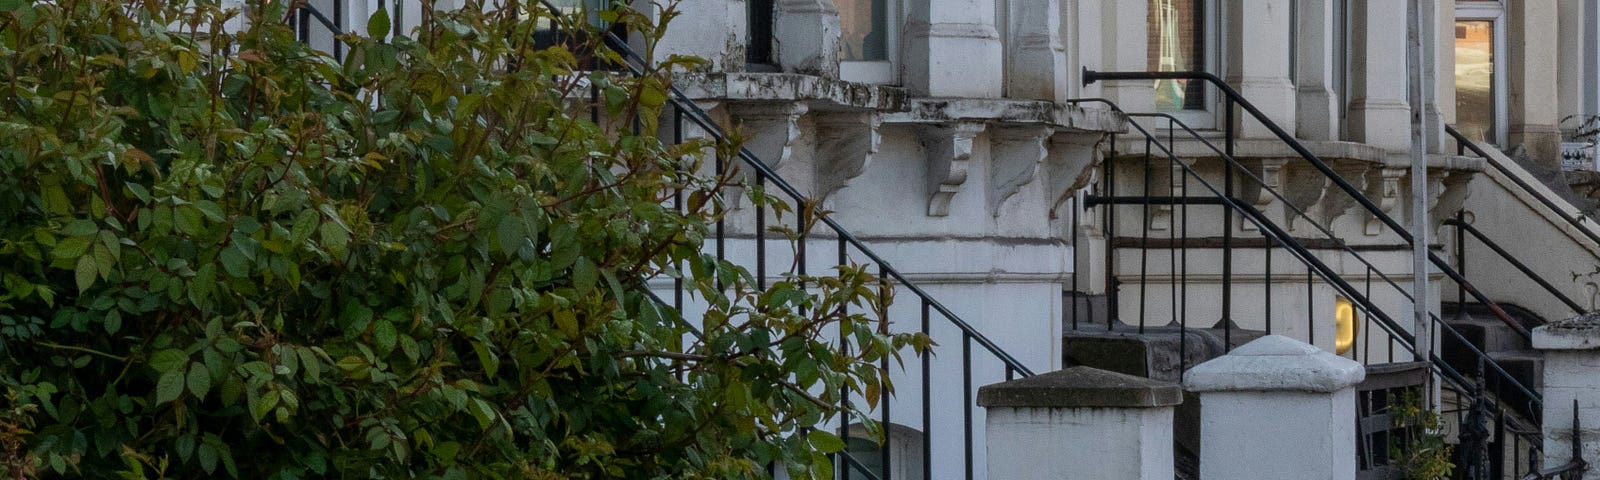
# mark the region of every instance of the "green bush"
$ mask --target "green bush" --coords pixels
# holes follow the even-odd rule
[[[584,27],[513,1],[431,14],[424,27],[383,40],[390,23],[381,9],[367,24],[373,38],[346,35],[344,62],[298,44],[284,23],[291,2],[256,0],[242,13],[208,1],[0,0],[0,357],[0,474],[12,477],[177,478],[760,478],[773,460],[801,475],[829,476],[827,453],[843,448],[839,438],[806,428],[834,417],[841,387],[875,402],[886,393],[877,363],[928,345],[925,337],[883,334],[869,316],[889,303],[885,288],[859,267],[844,266],[827,278],[786,277],[758,292],[750,273],[700,252],[737,175],[698,174],[703,151],[730,145],[665,145],[651,134],[664,103],[668,72],[689,62],[675,58],[638,77],[573,72],[595,48],[536,48],[531,39],[540,18],[576,29]],[[671,308],[651,299],[644,282],[677,277],[709,307],[696,340]],[[648,50],[663,31],[640,14],[611,10],[604,17],[626,23]],[[598,84],[606,121],[591,122],[580,84]],[[750,201],[814,222],[809,207],[790,209],[749,187]],[[681,212],[665,199],[678,189],[687,201]],[[615,127],[637,118],[646,134]]]

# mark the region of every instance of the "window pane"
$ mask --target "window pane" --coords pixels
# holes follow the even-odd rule
[[[1147,29],[1148,71],[1200,71],[1205,69],[1205,2],[1201,0],[1149,0]],[[1204,83],[1186,80],[1161,80],[1154,83],[1157,108],[1168,110],[1205,109]]]
[[[1456,68],[1455,72],[1457,128],[1462,134],[1475,141],[1486,141],[1492,139],[1494,128],[1494,85],[1495,68],[1493,54],[1494,50],[1493,21],[1457,21],[1455,29],[1455,44]]]
[[[879,61],[887,59],[887,43],[886,0],[836,0],[836,6],[840,13],[842,33],[841,37],[842,61]]]

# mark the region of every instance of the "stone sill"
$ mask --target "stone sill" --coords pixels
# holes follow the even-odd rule
[[[674,76],[675,85],[691,98],[699,100],[730,101],[808,102],[823,110],[849,110],[900,111],[905,109],[908,96],[905,90],[899,87],[852,82],[809,75],[789,73],[705,73],[679,74]]]
[[[1119,133],[1127,130],[1127,117],[1119,113],[1102,109],[1086,109],[1076,105],[1036,100],[967,98],[913,98],[901,87],[861,83],[801,74],[744,72],[679,74],[674,79],[676,86],[691,98],[699,100],[745,102],[804,102],[815,110],[834,111],[873,111],[883,113],[883,123],[900,124],[925,124],[975,122],[1009,125],[1031,125],[1083,132]]]

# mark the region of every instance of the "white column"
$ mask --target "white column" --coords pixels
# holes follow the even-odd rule
[[[1333,88],[1335,72],[1343,65],[1336,65],[1334,59],[1335,48],[1344,48],[1344,45],[1334,45],[1335,35],[1334,9],[1339,7],[1336,0],[1299,0],[1298,18],[1293,20],[1296,25],[1295,38],[1296,42],[1295,83],[1297,93],[1295,133],[1297,137],[1312,140],[1337,140],[1339,132],[1339,119],[1343,112]]]
[[[1201,480],[1244,480],[1253,479],[1354,480],[1356,469],[1355,394],[1353,386],[1365,378],[1365,369],[1358,363],[1282,335],[1268,335],[1235,349],[1231,353],[1196,366],[1184,375],[1184,389],[1199,393],[1201,414]]]
[[[995,21],[995,0],[919,0],[910,2],[910,15],[903,36],[908,44],[903,59],[906,85],[913,95],[928,96],[995,98],[1001,95],[1003,78],[1002,47]]]
[[[1532,333],[1532,346],[1544,353],[1543,417],[1544,469],[1560,466],[1571,460],[1575,415],[1580,424],[1578,431],[1581,456],[1591,464],[1582,478],[1589,480],[1600,479],[1600,469],[1594,466],[1600,462],[1600,377],[1594,373],[1600,370],[1600,316],[1589,314],[1535,328]]]
[[[1290,79],[1289,61],[1291,40],[1289,34],[1291,0],[1236,0],[1226,5],[1226,49],[1227,81],[1271,120],[1286,129],[1295,126],[1296,94],[1294,85]],[[1236,115],[1242,137],[1271,138],[1271,132],[1247,115]]]
[[[1008,97],[1053,101],[1067,99],[1068,72],[1065,46],[1062,40],[1061,3],[1057,0],[1007,1],[1008,15],[1008,33],[1009,53],[1005,59],[1007,67],[1006,80]]]
[[[1359,0],[1351,3],[1350,61],[1352,65],[1350,75],[1349,140],[1371,144],[1396,153],[1409,151],[1409,106],[1406,100],[1407,61],[1404,52],[1407,28],[1407,2],[1391,0]]]
[[[1596,87],[1585,83],[1585,73],[1588,56],[1595,55],[1595,51],[1590,45],[1593,40],[1586,35],[1586,20],[1594,8],[1593,2],[1582,0],[1559,0],[1558,51],[1559,91],[1558,118],[1588,114],[1586,102],[1586,89]],[[1574,118],[1559,126],[1572,129],[1580,121]]]
[[[1080,25],[1098,20],[1101,49],[1098,64],[1092,63],[1086,58],[1085,64],[1089,69],[1101,71],[1131,71],[1140,72],[1149,70],[1148,57],[1148,5],[1146,0],[1099,0],[1099,19],[1080,17]],[[1111,82],[1097,82],[1103,97],[1119,104],[1125,111],[1134,112],[1154,111],[1154,90],[1149,82],[1127,81]],[[1081,0],[1086,3],[1094,0]]]
[[[1509,145],[1524,145],[1532,162],[1552,168],[1559,168],[1558,90],[1557,71],[1558,50],[1557,31],[1558,19],[1556,2],[1548,0],[1508,0],[1506,4],[1508,89],[1507,96],[1509,123],[1507,139]]]
[[[838,43],[841,33],[841,26],[839,14],[832,0],[775,0],[775,16],[773,28],[776,39],[775,55],[784,72],[796,72],[837,78],[839,71],[839,52]]]
[[[999,480],[1089,480],[1112,479],[1139,480],[1171,480],[1174,476],[1173,453],[1173,407],[1182,402],[1182,391],[1176,384],[1085,367],[1073,368],[980,388],[977,403],[986,408],[986,439],[989,478]]]

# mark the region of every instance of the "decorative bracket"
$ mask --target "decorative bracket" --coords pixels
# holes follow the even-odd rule
[[[1455,212],[1461,209],[1470,193],[1469,185],[1473,172],[1437,169],[1430,169],[1428,176],[1428,195],[1434,200],[1429,212],[1430,226],[1436,233],[1441,226],[1444,220],[1453,216]]]
[[[1380,210],[1386,213],[1394,212],[1394,208],[1398,206],[1400,198],[1400,180],[1408,174],[1408,168],[1398,168],[1384,167],[1376,170],[1377,181],[1369,184],[1378,190],[1368,195],[1376,199]],[[1375,215],[1368,213],[1365,223],[1365,236],[1376,236],[1382,233],[1384,225]]]
[[[802,194],[809,194],[809,179],[801,175],[799,162],[790,161],[794,154],[794,147],[802,135],[801,120],[809,109],[805,104],[792,102],[741,102],[728,104],[729,113],[744,135],[743,146],[780,176],[801,190]],[[735,208],[742,206],[743,195],[733,196]],[[748,181],[755,182],[754,172],[746,171]]]
[[[983,122],[957,122],[938,125],[925,125],[917,127],[926,154],[928,209],[928,216],[948,216],[951,200],[967,179],[974,138],[987,127]]]
[[[1044,126],[1012,126],[996,130],[991,137],[991,174],[988,207],[993,217],[999,217],[1006,202],[1028,184],[1036,181],[1042,165],[1049,154],[1049,141],[1054,129]]]
[[[821,201],[845,186],[848,181],[862,174],[878,150],[881,139],[880,130],[881,116],[874,113],[824,113],[814,117],[816,143],[815,150],[817,186],[813,197]]]

